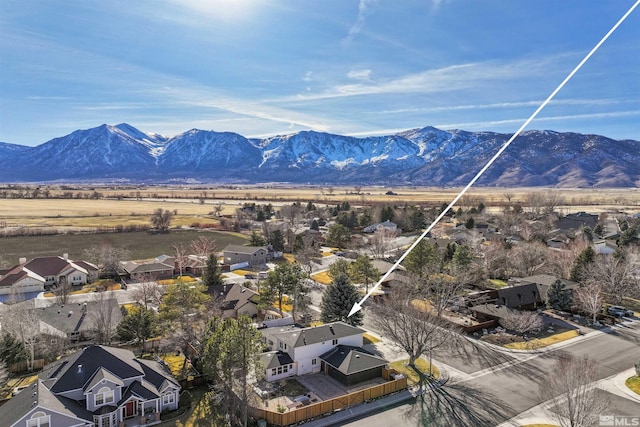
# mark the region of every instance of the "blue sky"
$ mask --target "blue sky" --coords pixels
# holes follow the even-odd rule
[[[193,128],[235,132],[251,137],[286,134],[309,129],[351,135],[385,134],[430,125],[446,129],[513,133],[636,0],[138,0],[134,1],[106,0],[1,0],[0,5],[0,141],[34,146],[77,129],[127,122],[143,131],[173,136]],[[638,8],[527,128],[602,134],[617,139],[640,139],[640,12]]]

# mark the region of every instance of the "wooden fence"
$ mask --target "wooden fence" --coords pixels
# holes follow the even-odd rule
[[[405,377],[399,379],[393,380],[332,399],[288,410],[282,413],[270,411],[265,409],[251,408],[253,414],[256,418],[266,420],[268,424],[279,426],[285,426],[321,416],[328,415],[338,410],[346,408],[390,394],[403,390],[407,388],[407,378]],[[396,371],[383,369],[383,377],[389,379],[392,374],[397,374]]]
[[[28,364],[25,360],[24,362],[20,362],[9,365],[9,371],[12,373],[19,373],[28,371]],[[33,367],[32,371],[39,370],[44,367],[46,363],[45,359],[35,359],[33,362]]]

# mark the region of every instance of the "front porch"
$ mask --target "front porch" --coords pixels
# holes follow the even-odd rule
[[[156,425],[161,423],[159,411],[146,414],[145,416],[139,415],[125,419],[119,423],[119,427],[130,427],[147,426],[151,426]]]

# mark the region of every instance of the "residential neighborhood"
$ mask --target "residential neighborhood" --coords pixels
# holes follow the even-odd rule
[[[374,402],[409,408],[420,401],[428,404],[430,417],[443,423],[462,404],[480,425],[520,426],[523,418],[550,423],[562,411],[528,407],[524,398],[511,410],[489,411],[485,401],[460,398],[443,409],[434,403],[441,392],[460,393],[461,388],[474,386],[502,397],[513,385],[509,372],[522,377],[521,368],[538,363],[550,372],[556,367],[548,356],[568,354],[572,363],[607,363],[608,375],[586,369],[584,379],[631,417],[640,405],[640,396],[625,384],[640,359],[638,309],[637,219],[618,215],[614,231],[610,216],[586,214],[516,213],[509,207],[501,214],[489,213],[481,206],[472,206],[448,216],[397,265],[396,260],[419,235],[416,219],[372,221],[387,209],[371,212],[346,205],[332,210],[299,210],[295,234],[287,221],[277,218],[251,219],[261,208],[242,210],[248,244],[217,247],[204,236],[195,244],[146,259],[119,259],[114,267],[57,255],[19,260],[18,264],[0,271],[0,331],[5,349],[0,355],[13,380],[0,407],[0,425],[83,425],[106,426],[168,425],[194,409],[184,398],[198,390],[222,413],[229,411],[240,426],[265,421],[270,425],[328,425],[344,418],[343,408],[374,425],[382,425],[386,416]],[[367,302],[357,315],[348,315],[352,307],[363,299]],[[534,399],[551,405],[558,396],[540,396]],[[535,381],[536,375],[526,374],[520,381]],[[415,425],[408,419],[398,425]],[[372,224],[360,224],[358,216]]]

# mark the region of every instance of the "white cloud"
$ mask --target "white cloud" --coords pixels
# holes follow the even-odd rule
[[[343,42],[347,43],[353,40],[360,32],[364,26],[366,21],[366,17],[368,14],[370,9],[378,0],[360,0],[358,7],[358,14],[357,19],[353,26],[350,29],[348,34],[343,41]]]
[[[364,69],[362,70],[352,70],[348,72],[347,77],[350,79],[355,80],[366,81],[370,81],[370,77],[372,72],[370,69]]]
[[[303,81],[307,82],[311,82],[312,80],[312,76],[313,72],[311,71],[307,71],[302,79]]]

